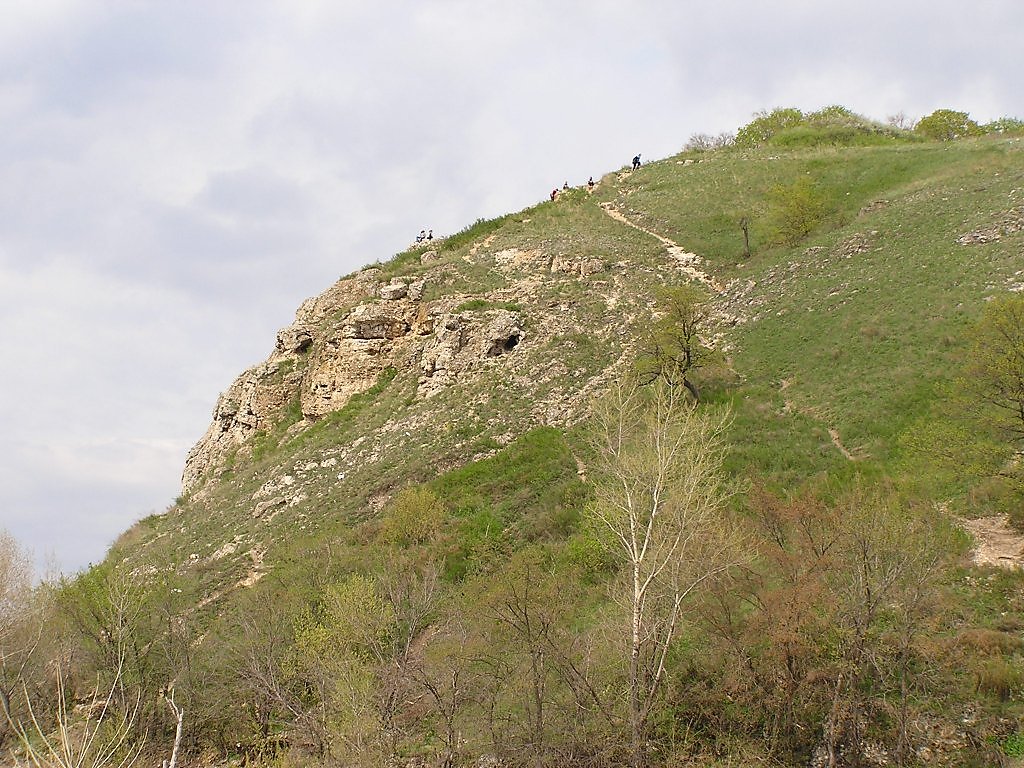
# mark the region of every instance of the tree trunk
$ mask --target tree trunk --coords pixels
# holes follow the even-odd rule
[[[690,392],[693,397],[696,404],[699,404],[700,400],[699,392],[697,388],[689,379],[684,376],[683,380],[683,384],[686,389]]]
[[[166,700],[176,717],[176,731],[170,761],[166,764],[168,768],[176,768],[177,761],[183,726],[184,709],[178,706],[173,702],[173,695]]]
[[[641,589],[641,575],[637,563],[634,561],[633,574],[632,628],[632,637],[629,680],[630,684],[629,700],[632,748],[632,768],[642,768],[643,762],[642,742],[643,730],[640,695],[640,676],[641,630],[643,595]]]

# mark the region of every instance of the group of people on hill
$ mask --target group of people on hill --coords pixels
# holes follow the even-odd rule
[[[432,229],[428,232],[422,229],[421,229],[419,233],[416,238],[416,243],[421,243],[425,241],[433,241],[433,236]]]
[[[632,170],[635,171],[641,166],[641,155],[639,152],[632,160]],[[588,190],[592,191],[596,185],[592,176],[587,180],[587,186]],[[556,187],[550,192],[550,200],[555,201],[559,193],[559,189]],[[570,188],[567,181],[563,184],[562,191],[568,191]]]

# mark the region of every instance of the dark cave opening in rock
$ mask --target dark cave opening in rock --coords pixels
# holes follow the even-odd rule
[[[500,356],[514,349],[519,343],[521,338],[519,334],[513,334],[503,340],[499,339],[495,339],[487,353],[487,357],[493,357]]]

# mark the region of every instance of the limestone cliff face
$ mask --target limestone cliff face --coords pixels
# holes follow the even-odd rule
[[[322,295],[307,301],[298,309],[294,323],[278,332],[275,347],[268,360],[243,372],[217,402],[210,427],[188,456],[183,474],[183,491],[189,493],[216,466],[258,432],[274,427],[297,402],[301,415],[296,430],[344,407],[353,395],[369,390],[387,368],[418,370],[418,396],[428,397],[471,371],[477,363],[511,353],[526,337],[522,312],[499,308],[470,312],[455,311],[468,297],[458,293],[427,302],[423,294],[431,279],[430,273],[413,279],[394,278],[383,283],[378,269],[368,269],[338,282]]]

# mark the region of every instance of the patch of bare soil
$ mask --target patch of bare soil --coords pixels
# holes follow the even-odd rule
[[[972,555],[972,562],[978,566],[992,566],[1012,570],[1024,569],[1024,536],[1011,527],[1008,516],[1007,515],[972,519],[958,518],[958,522],[974,538],[975,546]]]

